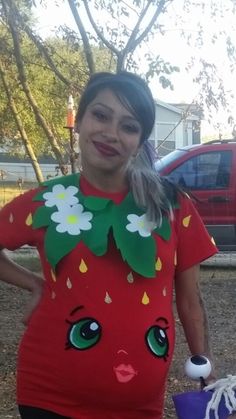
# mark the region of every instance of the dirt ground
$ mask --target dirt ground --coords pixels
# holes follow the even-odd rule
[[[235,319],[236,307],[236,265],[222,268],[214,266],[202,266],[201,271],[201,285],[203,294],[208,310],[212,341],[212,346],[215,358],[215,362],[217,373],[219,378],[224,377],[228,374],[236,374],[236,323]],[[25,303],[28,297],[27,293],[4,284],[0,284],[0,419],[18,419],[17,410],[15,404],[15,369],[17,348],[19,340],[24,328],[21,321]],[[171,370],[169,376],[165,412],[165,419],[172,419],[176,418],[171,397],[171,395],[196,388],[197,384],[192,382],[185,377],[183,371],[183,364],[189,355],[179,320],[176,317],[176,329],[177,337],[176,348]]]

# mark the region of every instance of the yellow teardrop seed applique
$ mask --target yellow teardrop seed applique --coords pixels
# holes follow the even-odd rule
[[[56,293],[53,291],[52,290],[51,297],[53,299],[57,298],[56,297]]]
[[[215,241],[213,237],[211,237],[211,242],[215,245],[216,245]]]
[[[166,287],[164,287],[162,293],[165,298],[167,294],[167,292]]]
[[[132,272],[131,272],[127,275],[127,279],[128,283],[134,283],[134,277]]]
[[[105,299],[104,298],[105,303],[109,304],[112,303],[112,300],[108,292],[106,292]]]
[[[14,214],[10,213],[9,218],[9,222],[12,223],[13,223],[14,219],[13,215]]]
[[[175,252],[174,257],[174,266],[177,266],[177,252]]]
[[[148,305],[150,301],[150,300],[146,292],[144,292],[142,299],[142,304],[144,305]]]
[[[160,258],[158,256],[157,262],[156,260],[155,268],[157,271],[161,271],[162,267],[162,262]]]
[[[72,288],[72,284],[70,279],[68,276],[66,283],[68,289],[71,289]]]
[[[184,217],[182,223],[183,221],[183,226],[187,228],[189,225],[191,217],[191,215],[190,215],[186,217]]]
[[[55,273],[51,268],[51,276],[53,281],[56,282],[56,277]]]
[[[82,258],[79,266],[79,271],[82,273],[86,273],[88,270],[88,268],[86,264]]]
[[[25,221],[25,224],[28,226],[32,225],[32,215],[33,214],[29,213]]]

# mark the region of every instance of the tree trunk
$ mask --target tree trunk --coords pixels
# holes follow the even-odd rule
[[[43,175],[32,146],[23,125],[10,90],[8,86],[6,77],[4,69],[1,60],[0,62],[0,75],[2,79],[3,84],[8,100],[9,104],[18,129],[20,133],[22,141],[24,145],[26,152],[30,159],[35,173],[36,178],[39,183],[43,181]]]
[[[11,32],[12,37],[14,46],[14,53],[20,81],[24,92],[34,113],[36,121],[42,128],[51,145],[52,149],[57,160],[62,174],[67,174],[67,168],[63,160],[60,148],[54,135],[46,120],[42,114],[38,105],[34,97],[28,84],[24,66],[23,57],[22,59],[19,37],[17,29],[17,23],[14,19],[14,2],[11,0],[3,0],[2,2],[5,14],[8,20],[9,28]]]
[[[86,32],[76,6],[74,0],[68,0],[69,5],[74,18],[82,38],[84,52],[86,59],[88,65],[89,73],[92,74],[95,72],[95,67],[92,50],[90,44],[89,39]]]

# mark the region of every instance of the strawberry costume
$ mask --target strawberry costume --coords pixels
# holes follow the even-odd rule
[[[173,222],[164,213],[161,226],[157,226],[148,221],[143,210],[137,207],[131,194],[126,191],[119,193],[106,193],[96,189],[88,183],[84,177],[77,175],[71,175],[46,182],[39,188],[25,193],[4,207],[0,213],[0,246],[13,250],[25,244],[36,246],[41,259],[45,281],[42,299],[31,317],[21,342],[18,361],[18,403],[49,410],[74,419],[126,419],[161,418],[166,378],[171,361],[174,347],[174,322],[172,310],[173,282],[176,271],[183,271],[214,254],[216,250],[189,198],[183,194],[178,194],[178,201],[172,203],[174,214]]]

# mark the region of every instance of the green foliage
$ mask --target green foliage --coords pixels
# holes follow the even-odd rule
[[[64,150],[68,147],[68,132],[65,128],[68,96],[72,93],[77,104],[80,94],[88,78],[88,73],[81,43],[76,37],[64,32],[62,36],[55,36],[45,40],[44,46],[58,69],[70,82],[69,86],[64,83],[57,77],[35,45],[23,31],[19,30],[21,50],[28,84],[43,115],[59,142],[60,147]],[[13,43],[7,26],[3,24],[0,27],[0,45],[4,45],[1,56],[4,65],[10,91],[14,93],[14,100],[28,137],[34,150],[37,155],[52,153],[51,146],[28,101],[20,83],[13,50]],[[24,153],[20,136],[10,109],[9,104],[0,79],[0,144],[7,144],[12,154],[20,154]],[[98,71],[114,69],[114,60],[111,54],[101,46],[93,46],[94,59],[98,62]],[[27,23],[31,22],[29,18]]]
[[[33,43],[23,34],[21,37],[21,45],[27,79],[36,100],[45,118],[49,122],[57,136],[61,139],[61,144],[66,143],[68,134],[64,128],[66,119],[66,113],[67,101],[70,91],[68,87],[59,80],[44,61]],[[9,40],[3,59],[8,64],[5,69],[10,90],[14,93],[14,100],[24,125],[25,129],[33,147],[37,154],[50,154],[51,150],[50,146],[41,128],[38,123],[19,82],[16,66],[14,62],[10,59],[10,54],[12,50],[12,45]],[[58,66],[69,78],[76,77],[72,72],[72,68],[77,70],[77,77],[80,77],[79,64],[82,60],[80,56],[67,46],[63,40],[57,39],[49,39],[47,43],[55,57]],[[16,146],[19,144],[19,137],[17,128],[11,114],[4,90],[2,87],[0,90],[1,101],[0,106],[0,134],[3,142],[9,138],[13,140],[15,145],[13,151],[19,153],[21,148]],[[81,71],[85,72],[85,66],[83,66]],[[60,50],[60,55],[56,52]]]
[[[224,9],[220,1],[215,0],[210,2],[187,0],[182,0],[183,7],[179,7],[179,0],[132,0],[128,2],[117,0],[83,0],[71,2],[63,0],[73,14],[77,27],[76,31],[63,25],[53,37],[42,40],[37,34],[33,10],[41,3],[46,8],[48,4],[47,0],[0,0],[0,59],[4,67],[9,89],[13,95],[18,114],[21,118],[25,130],[36,155],[52,153],[52,147],[39,119],[28,100],[21,84],[7,13],[12,12],[11,16],[19,39],[24,69],[28,85],[39,108],[54,137],[55,142],[60,150],[68,149],[68,132],[65,128],[67,102],[69,94],[72,94],[77,105],[82,90],[93,68],[89,63],[89,57],[92,56],[96,71],[115,71],[124,68],[141,74],[139,53],[145,45],[145,58],[146,68],[144,76],[148,81],[155,76],[163,87],[173,89],[171,76],[180,69],[174,64],[175,50],[173,56],[173,63],[162,58],[158,51],[158,41],[154,50],[150,48],[151,41],[159,35],[164,36],[168,21],[169,5],[177,6],[176,18],[172,28],[180,28],[184,20],[184,13],[192,18],[197,9],[204,13],[208,7],[213,21],[217,21],[218,16],[223,15]],[[210,107],[228,106],[227,93],[221,80],[217,75],[217,70],[213,63],[202,59],[199,74],[194,77],[200,87],[199,102]],[[9,143],[13,153],[22,153],[21,139],[0,78],[0,144]],[[226,50],[228,54],[232,71],[236,62],[235,43],[224,29],[212,34],[211,44],[216,43],[222,36],[225,40]],[[195,22],[197,29],[186,33],[182,31],[184,42],[201,48],[205,42],[203,22]],[[235,0],[226,0],[228,9],[235,13]],[[195,61],[194,57],[188,66],[189,72],[193,68]],[[60,7],[61,1],[51,0]],[[214,90],[213,85],[218,85]],[[70,6],[74,3],[74,9]]]

